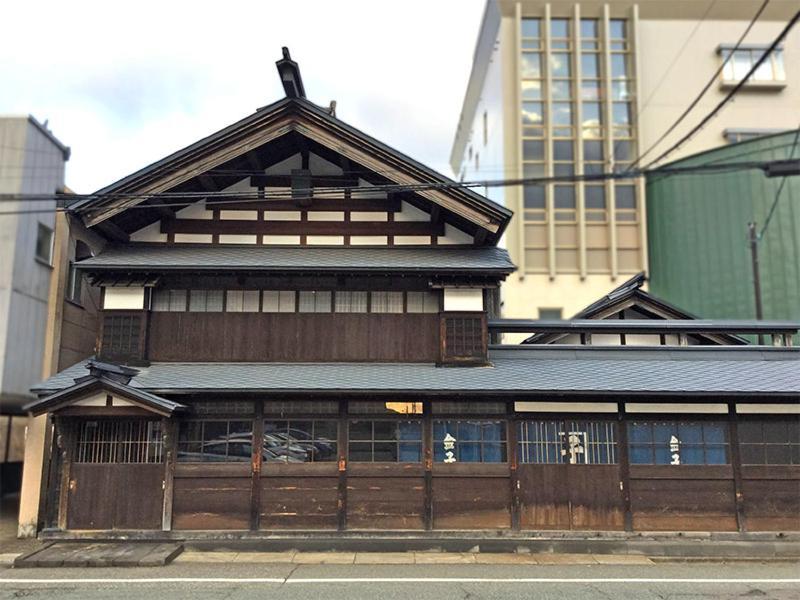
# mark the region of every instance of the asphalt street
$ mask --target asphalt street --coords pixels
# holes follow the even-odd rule
[[[131,600],[159,598],[205,600],[240,600],[253,598],[348,600],[363,598],[433,600],[456,598],[468,600],[518,598],[572,600],[605,598],[647,600],[690,600],[695,598],[800,600],[800,565],[796,563],[748,563],[658,564],[642,566],[598,565],[547,566],[525,565],[317,565],[275,564],[175,564],[162,568],[4,569],[0,572],[0,598],[20,598],[86,600],[117,598]]]

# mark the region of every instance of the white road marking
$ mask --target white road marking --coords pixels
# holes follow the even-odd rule
[[[146,583],[218,583],[267,584],[374,583],[502,583],[506,584],[527,583],[669,583],[704,584],[800,584],[800,578],[733,578],[727,579],[705,578],[448,578],[426,577],[402,578],[250,578],[165,577],[163,578],[68,578],[51,579],[33,578],[0,578],[0,584],[82,584],[123,583],[127,584]]]

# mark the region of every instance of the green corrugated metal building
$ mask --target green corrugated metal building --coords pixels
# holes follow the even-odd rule
[[[755,318],[755,302],[748,230],[748,223],[754,220],[760,233],[783,178],[767,178],[761,170],[739,170],[722,173],[649,176],[647,182],[647,212],[650,292],[702,318]],[[759,244],[763,313],[765,319],[800,319],[800,175],[786,179],[772,218]],[[769,161],[800,157],[800,145],[796,145],[799,132],[791,131],[726,146],[692,156],[670,164],[676,167],[752,161]]]

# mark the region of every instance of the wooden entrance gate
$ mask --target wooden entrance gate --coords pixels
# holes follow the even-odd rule
[[[72,451],[72,460],[63,466],[68,472],[67,525],[68,529],[117,530],[139,529],[144,530],[161,529],[163,508],[164,462],[162,427],[161,421],[142,419],[118,420],[105,419],[81,420],[77,424],[76,439]]]
[[[608,420],[558,420],[543,419],[517,421],[517,432],[519,447],[518,483],[520,507],[520,528],[525,529],[566,530],[623,530],[625,523],[625,513],[621,474],[617,454],[618,427],[615,422]]]

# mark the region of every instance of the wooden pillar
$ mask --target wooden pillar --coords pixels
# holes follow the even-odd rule
[[[746,517],[744,507],[744,501],[742,481],[741,462],[738,431],[738,416],[735,402],[728,402],[728,409],[729,437],[730,458],[733,472],[733,476],[736,518],[737,527],[740,532],[746,532]]]
[[[518,475],[517,438],[517,423],[514,417],[515,413],[514,402],[511,401],[507,403],[507,453],[510,472],[511,506],[511,524],[512,530],[520,530],[520,487]]]
[[[264,433],[264,420],[263,416],[264,402],[261,400],[257,400],[255,406],[253,428],[253,438],[251,462],[251,494],[250,527],[251,531],[258,531],[260,527],[261,501],[261,490],[262,452]]]
[[[162,531],[171,531],[172,527],[172,519],[174,488],[174,474],[177,449],[178,423],[172,419],[162,418],[164,452],[165,458],[165,471],[164,475],[162,525]]]
[[[58,509],[58,529],[63,530],[67,530],[67,517],[70,489],[71,466],[73,455],[74,424],[68,420],[62,419],[58,419],[56,425],[56,441],[58,450],[61,454],[61,466],[62,464]]]
[[[625,402],[618,402],[618,454],[620,469],[620,485],[624,509],[624,525],[625,531],[633,531],[633,526],[631,502],[629,450],[628,437],[627,420],[625,406]]]
[[[424,467],[424,512],[423,516],[424,528],[429,531],[433,529],[433,503],[432,470],[433,457],[432,436],[431,405],[430,401],[423,401],[423,445]]]
[[[347,400],[340,400],[339,405],[338,448],[339,452],[338,471],[337,525],[338,531],[345,531],[347,527],[347,457],[348,442]]]

